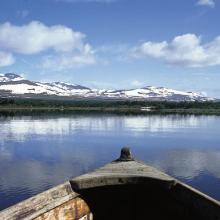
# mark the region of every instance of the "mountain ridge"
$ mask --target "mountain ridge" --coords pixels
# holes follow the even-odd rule
[[[23,97],[46,96],[69,97],[92,98],[98,98],[134,100],[139,100],[162,101],[174,101],[178,102],[183,101],[211,101],[216,99],[207,97],[195,92],[184,92],[176,90],[163,87],[147,86],[141,88],[133,89],[120,89],[116,90],[104,89],[92,89],[81,85],[62,82],[37,82],[26,79],[18,74],[12,73],[8,73],[4,74],[0,74],[0,97],[12,97],[19,96]]]

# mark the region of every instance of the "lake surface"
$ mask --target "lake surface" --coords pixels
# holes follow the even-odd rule
[[[63,182],[68,179],[92,170],[113,160],[118,158],[121,147],[126,146],[130,146],[135,157],[179,179],[220,200],[220,117],[214,116],[172,115],[153,115],[137,116],[105,114],[86,114],[52,115],[51,114],[40,116],[20,116],[0,117],[0,209],[5,208],[22,200]]]

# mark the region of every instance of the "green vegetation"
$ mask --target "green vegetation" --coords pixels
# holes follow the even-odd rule
[[[126,100],[117,100],[95,99],[46,99],[17,99],[19,98],[14,99],[0,98],[0,110],[48,110],[71,111],[96,111],[107,112],[142,113],[149,113],[149,111],[143,111],[144,107],[150,108],[152,112],[167,113],[200,114],[216,114],[220,115],[220,102],[178,102],[156,101],[148,101]]]

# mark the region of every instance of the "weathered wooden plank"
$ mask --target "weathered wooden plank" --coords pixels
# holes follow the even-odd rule
[[[37,195],[26,200],[6,209],[1,212],[0,213],[0,219],[3,220],[19,220],[17,219],[31,220],[52,209],[78,196],[78,194],[73,191],[69,182],[65,182],[65,183],[57,186],[44,192]]]
[[[92,220],[92,213],[90,213],[90,210],[86,202],[82,199],[78,197],[77,197],[66,202],[59,206],[58,206],[51,210],[45,213],[34,219],[35,220],[76,220],[83,219]]]

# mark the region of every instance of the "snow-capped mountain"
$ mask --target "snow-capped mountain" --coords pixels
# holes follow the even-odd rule
[[[0,82],[4,82],[17,81],[24,80],[24,78],[16,74],[12,73],[7,73],[5,74],[0,74]]]
[[[170,101],[206,101],[215,100],[212,98],[204,97],[203,95],[193,92],[183,92],[175,90],[162,87],[147,86],[139,89],[121,90],[106,90],[104,89],[100,90],[96,89],[92,89],[80,85],[72,84],[61,82],[45,83],[41,82],[36,82],[24,79],[24,78],[16,74],[12,73],[5,74],[0,74],[0,97],[23,97],[46,96],[62,96],[69,97],[92,98],[97,98],[120,99],[124,99],[147,100],[154,100],[161,101],[165,100]]]
[[[169,89],[162,87],[147,86],[147,87],[142,88],[138,89],[124,90],[118,90],[106,91],[103,93],[105,97],[106,96],[114,98],[115,97],[126,98],[145,99],[161,101],[165,100],[170,101],[196,101],[196,100],[200,101],[204,101],[213,100],[212,98],[205,97],[198,93],[192,92],[184,92],[171,89]]]
[[[20,76],[12,73],[9,73],[5,74],[0,74],[0,93],[14,95],[32,95],[48,95],[67,96],[82,95],[82,96],[89,92],[90,90],[89,88],[78,85],[65,83],[61,82],[45,83],[39,82],[35,82],[28,80],[27,80]]]

